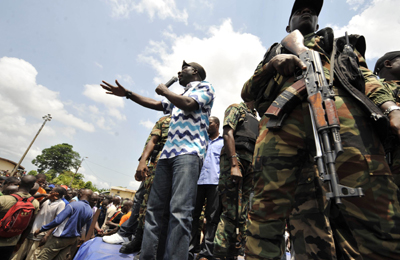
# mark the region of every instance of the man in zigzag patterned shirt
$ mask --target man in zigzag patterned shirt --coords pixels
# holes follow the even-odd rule
[[[209,125],[209,119],[215,96],[214,89],[211,84],[205,81],[206,73],[203,67],[197,63],[187,63],[183,60],[182,69],[178,74],[179,84],[185,87],[184,93],[180,95],[174,93],[161,83],[156,89],[157,94],[164,96],[166,99],[159,101],[139,95],[124,88],[116,81],[117,86],[113,86],[105,81],[100,85],[112,95],[125,96],[138,104],[151,109],[162,111],[166,114],[171,114],[171,120],[168,138],[158,162],[151,192],[149,198],[140,259],[187,259],[192,221],[192,212],[195,206],[197,187],[197,182],[206,151],[208,140],[207,130]]]

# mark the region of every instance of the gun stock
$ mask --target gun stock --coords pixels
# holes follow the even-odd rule
[[[308,48],[304,46],[304,38],[302,34],[301,34],[299,30],[295,30],[285,37],[281,42],[282,46],[283,46],[292,53],[298,56],[302,53],[308,50]]]

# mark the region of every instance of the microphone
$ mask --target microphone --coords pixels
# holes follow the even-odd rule
[[[165,83],[166,87],[168,88],[178,80],[179,79],[175,76],[173,76],[169,81]]]

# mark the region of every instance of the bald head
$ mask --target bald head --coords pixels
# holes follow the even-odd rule
[[[89,203],[91,207],[93,207],[98,203],[99,199],[99,195],[95,192],[93,192],[90,198],[90,199]]]
[[[126,201],[125,201],[121,210],[124,213],[126,213],[130,211],[133,205],[133,201],[129,200],[128,200]]]
[[[36,180],[35,176],[31,175],[27,175],[21,178],[20,186],[20,189],[24,189],[28,192],[32,189],[36,181]]]
[[[34,186],[32,188],[29,192],[32,196],[37,193],[37,192],[39,188],[39,184],[35,182]]]
[[[81,193],[80,200],[83,200],[90,201],[90,199],[93,193],[93,191],[89,189],[83,189],[79,192]]]
[[[7,186],[3,191],[3,194],[6,195],[10,195],[18,192],[19,188],[18,186],[10,185],[11,186]]]

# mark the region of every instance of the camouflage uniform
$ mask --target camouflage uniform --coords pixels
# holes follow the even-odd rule
[[[367,94],[374,103],[379,106],[388,101],[395,102],[399,107],[400,103],[400,80],[385,81],[383,78],[381,81],[383,88],[379,88],[371,89],[373,88],[366,89]],[[390,166],[394,178],[394,182],[400,187],[400,144],[396,137],[394,136],[388,140],[389,144],[389,148],[391,155],[392,162]]]
[[[167,140],[168,132],[171,116],[164,116],[159,119],[156,123],[151,132],[146,142],[146,146],[152,135],[160,136],[157,144],[161,145],[159,152],[156,157],[154,161],[150,161],[148,165],[148,175],[144,182],[144,187],[146,191],[144,195],[143,201],[140,207],[138,221],[138,228],[144,229],[145,220],[145,216],[146,212],[148,199],[153,182],[156,166],[158,161],[161,154],[162,148]]]
[[[280,130],[272,131],[266,128],[269,117],[263,116],[260,122],[260,130],[256,145],[253,161],[254,169],[254,196],[249,214],[248,234],[246,246],[246,259],[279,259],[283,252],[285,220],[290,219],[290,224],[301,223],[304,230],[291,230],[296,259],[335,259],[335,246],[332,239],[332,231],[327,218],[329,215],[339,252],[355,258],[364,259],[400,259],[400,207],[397,195],[397,186],[393,183],[389,167],[384,158],[384,150],[378,138],[372,130],[372,126],[367,116],[352,97],[334,82],[335,101],[341,125],[340,131],[344,152],[336,159],[336,167],[340,183],[346,186],[362,188],[365,196],[361,198],[343,198],[338,210],[328,215],[326,202],[314,164],[315,146],[311,126],[309,110],[306,102],[299,104],[286,118]],[[271,78],[262,77],[263,70],[261,62],[254,74],[244,85],[243,92],[255,99],[258,112],[262,115],[279,93],[294,83],[294,77],[285,77],[277,73]],[[314,34],[305,35],[304,45],[319,52],[324,68],[325,76],[329,81],[329,57],[323,53],[321,37]],[[362,69],[366,85],[382,86],[370,70]]]
[[[239,183],[234,183],[231,178],[231,172],[230,155],[227,155],[224,147],[221,151],[220,172],[220,176],[218,188],[221,198],[222,212],[215,236],[214,241],[214,257],[231,257],[238,256],[240,249],[236,247],[236,243],[241,241],[243,248],[246,237],[246,224],[249,199],[253,184],[253,173],[251,168],[251,164],[253,155],[251,152],[244,150],[236,150],[238,157],[238,161],[243,178]],[[242,102],[243,103],[230,105],[225,112],[225,114],[223,126],[228,126],[235,130],[240,123],[244,121],[246,115],[245,111],[256,115],[256,112],[247,108],[246,104]],[[239,196],[239,241],[236,232],[236,216],[238,201]]]

